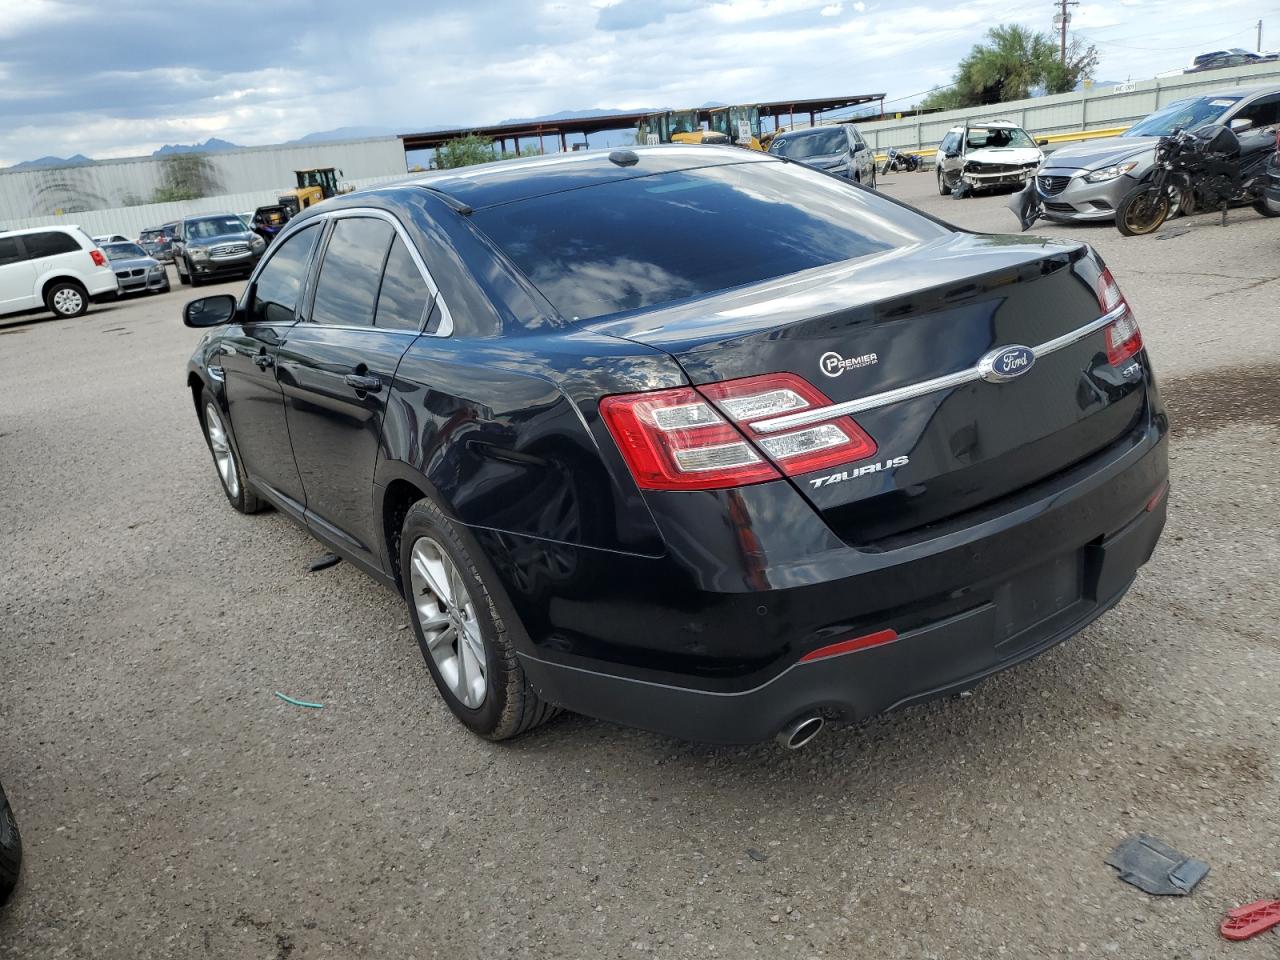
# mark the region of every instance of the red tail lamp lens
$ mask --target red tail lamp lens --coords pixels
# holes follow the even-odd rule
[[[1108,361],[1112,366],[1117,366],[1141,350],[1143,345],[1142,335],[1131,307],[1127,303],[1109,269],[1101,274],[1098,287],[1098,299],[1105,314],[1123,306],[1123,311],[1117,319],[1105,328]]]
[[[808,662],[866,649],[891,643],[898,639],[898,634],[893,629],[886,629],[874,633],[841,641],[818,648],[802,656],[799,662]]]
[[[102,251],[98,249],[94,249],[89,252],[95,266],[102,267],[107,265],[107,261]]]
[[[715,402],[716,406],[743,429],[747,436],[789,477],[836,465],[863,460],[877,453],[877,444],[850,416],[837,417],[785,431],[766,433],[754,429],[752,425],[773,417],[831,405],[830,400],[812,385],[799,376],[787,372],[721,382],[700,386],[697,390]]]

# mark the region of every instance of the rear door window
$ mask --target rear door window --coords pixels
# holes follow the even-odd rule
[[[344,326],[372,326],[383,268],[394,230],[387,221],[368,217],[347,217],[336,220],[332,234],[326,248],[317,283],[311,318],[314,323]]]
[[[685,299],[840,261],[860,258],[946,235],[946,228],[870,192],[797,165],[760,161],[655,174],[475,210],[471,218],[514,262],[566,318],[587,319]]]
[[[430,291],[407,247],[400,238],[396,237],[387,261],[378,298],[374,326],[385,329],[420,330],[423,314],[430,297]]]
[[[66,233],[58,231],[48,232],[24,235],[23,240],[29,256],[35,259],[80,251],[81,247],[74,237]]]
[[[249,313],[251,321],[262,323],[294,323],[299,294],[306,278],[312,248],[320,232],[317,224],[312,224],[287,238],[273,249],[270,259],[258,275],[253,288],[253,296]]]
[[[10,264],[22,261],[24,257],[21,249],[16,238],[11,237],[5,238],[0,236],[0,266],[4,266]]]

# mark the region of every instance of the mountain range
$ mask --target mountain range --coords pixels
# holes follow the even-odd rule
[[[398,135],[413,129],[413,124],[398,128],[354,125],[316,132],[286,142],[286,144],[304,144]],[[190,144],[165,144],[150,155],[156,157],[178,154],[208,153],[239,149],[240,145],[218,138],[211,138],[202,143]],[[567,110],[541,116],[514,118],[500,121],[501,124],[549,122],[558,120],[575,119],[624,112],[617,109],[593,109],[589,110]],[[90,158],[78,154],[67,158],[48,156],[15,164],[5,169],[16,170],[84,165],[95,162]],[[416,130],[423,132],[464,128],[459,124],[437,124]],[[703,107],[723,106],[717,103],[706,103]],[[605,142],[600,146],[611,146],[616,144]]]

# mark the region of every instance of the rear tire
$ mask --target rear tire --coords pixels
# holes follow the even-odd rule
[[[245,514],[253,514],[261,511],[265,505],[248,486],[246,477],[233,443],[224,415],[210,392],[206,389],[202,391],[200,419],[206,441],[211,453],[218,478],[227,499],[236,510]]]
[[[22,840],[17,824],[1,785],[0,787],[0,905],[6,904],[17,884],[22,860]]]
[[[501,587],[471,536],[449,520],[433,502],[421,499],[410,508],[403,523],[399,544],[401,580],[415,634],[430,673],[449,710],[476,735],[495,741],[516,737],[556,716],[560,709],[542,701],[534,691],[516,655],[512,634],[520,625],[507,620],[501,610],[510,608]],[[478,666],[481,674],[478,683],[474,673]]]
[[[938,169],[937,176],[938,195],[945,196],[949,196],[951,193],[951,187],[947,185],[942,171]]]
[[[1147,235],[1157,230],[1167,219],[1172,205],[1168,193],[1147,184],[1136,188],[1124,197],[1116,211],[1116,224],[1120,233],[1125,236],[1138,236]]]
[[[46,308],[58,318],[69,319],[81,316],[88,310],[89,298],[86,289],[74,281],[58,281],[46,291],[45,302]]]

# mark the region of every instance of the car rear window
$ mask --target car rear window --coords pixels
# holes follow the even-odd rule
[[[858,187],[800,166],[760,161],[656,174],[476,210],[472,219],[566,318],[586,319],[649,307],[761,281],[831,263],[864,257],[945,235],[946,228]]]

